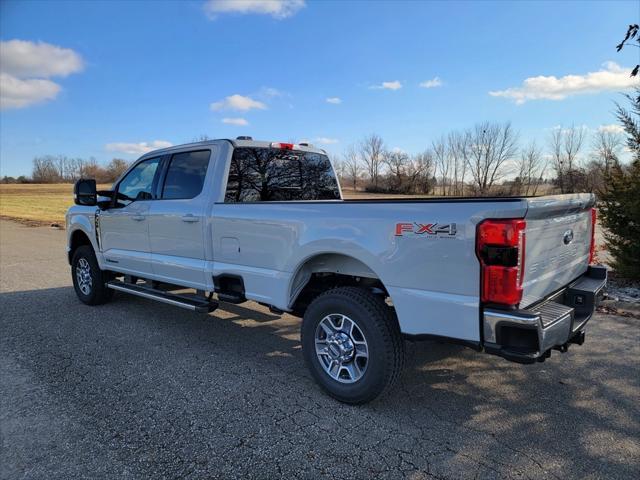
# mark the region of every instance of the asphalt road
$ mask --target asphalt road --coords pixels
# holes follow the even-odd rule
[[[460,347],[430,343],[409,344],[408,366],[395,391],[371,404],[357,407],[343,405],[323,395],[303,366],[298,334],[299,320],[289,316],[277,317],[254,305],[226,306],[207,316],[119,294],[109,305],[90,308],[76,300],[64,254],[65,232],[43,228],[29,228],[1,220],[0,225],[0,478],[354,478],[504,478],[533,479],[636,478],[640,471],[640,319],[598,315],[591,321],[586,344],[541,364],[522,366]]]

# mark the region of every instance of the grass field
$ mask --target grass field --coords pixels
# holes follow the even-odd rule
[[[63,226],[66,211],[73,203],[73,184],[0,184],[0,217],[10,218],[37,224],[47,224],[56,223]],[[108,186],[100,186],[97,188],[108,188]]]

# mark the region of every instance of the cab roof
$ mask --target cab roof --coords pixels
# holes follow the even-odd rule
[[[224,138],[222,139],[215,139],[176,145],[148,152],[142,156],[145,157],[169,153],[178,150],[183,150],[186,148],[194,148],[217,144],[223,142],[228,142],[232,144],[234,148],[242,147],[257,148],[277,148],[276,144],[291,145],[290,143],[253,140],[251,137],[239,137],[235,139]],[[301,143],[293,144],[293,150],[300,151],[315,153],[326,154],[325,150],[303,142]]]

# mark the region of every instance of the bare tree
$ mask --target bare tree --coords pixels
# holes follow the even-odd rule
[[[58,166],[57,159],[52,156],[48,155],[41,157],[36,157],[33,159],[32,178],[35,183],[55,183],[61,181],[60,173]]]
[[[32,180],[35,183],[52,183],[73,182],[81,178],[93,178],[99,183],[105,183],[112,182],[124,172],[128,168],[128,164],[125,160],[119,159],[113,159],[105,168],[99,165],[93,157],[89,159],[75,158],[70,158],[63,156],[48,156],[37,157],[33,159]]]
[[[380,168],[382,164],[383,160],[384,143],[381,137],[375,134],[371,134],[362,141],[360,147],[360,155],[362,160],[366,167],[370,181],[377,188],[380,172]]]
[[[432,153],[429,149],[419,154],[412,156],[407,163],[407,179],[409,183],[409,189],[411,192],[415,192],[428,194],[431,190],[434,171],[434,158]]]
[[[122,159],[117,158],[113,158],[109,163],[106,168],[107,173],[110,178],[114,181],[118,178],[128,169],[129,163]]]
[[[65,180],[67,176],[68,162],[67,157],[61,155],[57,155],[59,156],[53,157],[55,165],[58,171],[58,175],[61,180]]]
[[[585,138],[585,128],[580,127],[576,128],[573,124],[572,127],[564,131],[564,146],[565,164],[569,171],[572,171],[577,165],[577,159]]]
[[[344,163],[346,171],[347,176],[351,179],[353,191],[357,190],[357,182],[362,172],[362,168],[356,147],[354,145],[350,145],[345,151],[343,155]]]
[[[618,162],[620,152],[623,142],[623,138],[619,133],[603,130],[599,130],[596,135],[593,141],[593,150],[592,155],[593,159],[602,163],[605,175],[609,174],[610,168]]]
[[[74,182],[82,176],[83,167],[84,163],[84,159],[80,158],[69,158],[67,162],[66,181]]]
[[[521,151],[520,157],[518,163],[518,177],[514,183],[519,187],[518,191],[513,191],[513,194],[536,195],[540,184],[542,183],[544,174],[546,170],[547,163],[544,159],[541,151],[533,140],[528,146]]]
[[[553,130],[549,139],[549,144],[552,161],[561,193],[570,193],[575,191],[579,179],[578,164],[578,158],[584,142],[586,132],[584,128],[572,126],[566,130],[560,127]]]
[[[401,191],[403,184],[403,180],[406,174],[405,170],[409,161],[409,156],[404,152],[396,150],[392,151],[383,151],[383,161],[388,167],[392,177],[393,177],[393,188],[396,192]]]
[[[450,132],[447,138],[447,143],[448,153],[451,159],[453,183],[453,195],[460,196],[464,195],[464,186],[468,161],[469,149],[469,134],[466,132]]]
[[[485,122],[477,125],[469,132],[469,148],[468,167],[477,193],[482,196],[488,194],[495,183],[499,181],[504,175],[509,161],[513,159],[517,152],[517,135],[513,130],[510,123],[501,124]]]
[[[344,161],[340,156],[336,155],[331,160],[332,165],[339,182],[341,186],[345,185],[347,181],[347,174],[346,165]]]
[[[201,142],[211,140],[211,138],[206,134],[201,134],[193,138],[193,142]]]
[[[432,142],[432,151],[436,169],[440,176],[441,188],[441,194],[446,196],[447,192],[446,188],[448,181],[450,169],[450,158],[448,154],[447,143],[446,138],[443,136]]]
[[[601,195],[605,192],[606,184],[606,179],[609,178],[611,172],[619,163],[619,156],[623,141],[622,137],[619,133],[603,130],[599,130],[595,135],[592,145],[592,149],[589,162],[584,169],[584,176],[585,184],[581,186],[584,190],[595,192]]]
[[[556,179],[561,192],[564,192],[564,169],[563,150],[562,146],[563,142],[562,127],[557,127],[552,130],[548,142],[552,166],[556,174]]]

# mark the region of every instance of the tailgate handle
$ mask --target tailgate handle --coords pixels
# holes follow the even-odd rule
[[[181,217],[184,222],[189,222],[191,223],[196,222],[200,221],[198,220],[200,219],[192,214],[187,214]]]

